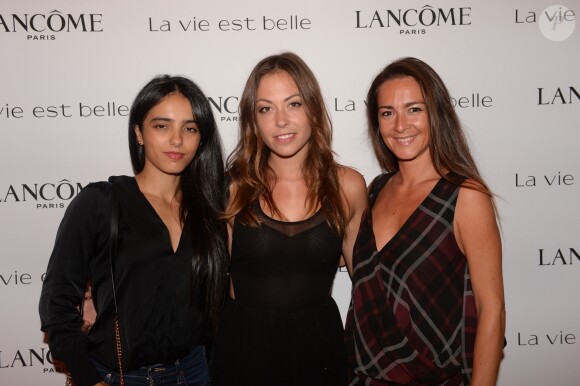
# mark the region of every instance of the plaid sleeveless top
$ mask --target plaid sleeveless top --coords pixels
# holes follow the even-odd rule
[[[454,213],[459,187],[441,178],[427,197],[411,215],[397,233],[381,250],[377,251],[373,232],[371,209],[378,194],[393,174],[382,174],[372,182],[369,194],[369,205],[363,217],[353,253],[353,290],[345,330],[345,340],[350,366],[349,385],[383,386],[417,385],[469,386],[471,382],[477,315],[466,258],[457,245],[453,229]]]

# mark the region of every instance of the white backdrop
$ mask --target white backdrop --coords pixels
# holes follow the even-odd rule
[[[392,59],[413,55],[432,65],[447,83],[485,178],[497,194],[502,223],[507,313],[507,345],[498,384],[502,386],[527,385],[577,386],[580,382],[580,302],[576,299],[580,290],[580,205],[578,201],[580,180],[580,33],[577,23],[580,0],[567,0],[559,5],[548,0],[488,1],[453,0],[413,1],[394,0],[342,1],[212,1],[175,0],[160,2],[122,1],[3,0],[0,9],[0,225],[0,385],[63,385],[65,376],[56,372],[39,326],[37,306],[42,280],[59,221],[72,197],[86,184],[117,174],[132,174],[126,140],[128,107],[139,89],[153,76],[162,73],[185,75],[195,80],[212,100],[227,154],[237,140],[237,102],[248,74],[257,61],[270,54],[291,50],[303,57],[319,78],[334,125],[334,148],[341,163],[357,168],[369,182],[379,171],[365,133],[364,98],[371,79]],[[344,316],[349,301],[350,281],[345,271],[337,275],[334,294]]]

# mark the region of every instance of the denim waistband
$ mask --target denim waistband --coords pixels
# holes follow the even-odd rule
[[[123,373],[125,377],[142,377],[151,379],[155,379],[173,375],[177,372],[182,371],[196,365],[201,360],[205,361],[205,347],[200,345],[201,346],[195,346],[189,354],[184,357],[177,360],[173,363],[167,364],[158,364],[143,366],[141,368],[133,370],[124,370]],[[93,361],[98,371],[102,374],[106,373],[113,375],[119,375],[118,371],[109,368],[103,365],[99,362],[93,359]]]

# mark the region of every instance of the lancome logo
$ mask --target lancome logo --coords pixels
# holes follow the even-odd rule
[[[62,373],[66,371],[64,364],[60,361],[54,359],[49,348],[41,347],[43,348],[19,348],[15,350],[7,350],[3,348],[0,348],[0,370],[8,371],[6,369],[17,368],[41,367],[43,368],[42,372],[46,374],[51,373]]]
[[[537,89],[537,95],[538,105],[552,105],[556,104],[561,105],[571,104],[580,102],[580,94],[574,86],[563,86],[559,87],[542,87]]]
[[[35,202],[37,209],[56,209],[65,207],[64,201],[69,201],[77,195],[84,187],[80,182],[71,182],[68,180],[64,179],[55,183],[47,182],[37,183],[12,184],[6,187],[0,187],[0,203],[16,203]]]
[[[15,351],[0,350],[0,369],[19,367],[46,366],[55,364],[50,351],[46,348],[29,348],[25,349],[18,349]]]
[[[466,26],[471,25],[471,7],[434,8],[428,4],[420,8],[375,10],[359,10],[355,11],[355,28],[360,29],[387,28],[397,29],[400,35],[425,35],[429,28],[445,26]]]
[[[542,248],[538,250],[538,266],[544,267],[551,266],[566,266],[570,267],[574,265],[580,265],[580,254],[573,248],[567,247],[569,248],[548,249]]]
[[[216,113],[220,115],[219,120],[223,122],[238,121],[239,98],[236,96],[213,96],[207,98],[210,104]]]
[[[103,32],[102,15],[93,13],[67,14],[54,10],[48,13],[34,13],[12,14],[0,13],[0,32],[9,33],[17,33],[26,34],[26,40],[55,40],[57,35],[62,33],[79,32],[87,33],[94,32]]]

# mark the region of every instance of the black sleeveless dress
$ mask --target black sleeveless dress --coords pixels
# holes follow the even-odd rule
[[[307,220],[296,222],[283,222],[267,217],[257,204],[253,207],[261,223],[259,227],[247,226],[236,221],[234,225],[231,264],[230,268],[236,299],[227,299],[222,314],[214,351],[212,385],[217,386],[269,385],[284,386],[338,386],[346,384],[346,359],[343,341],[343,326],[339,310],[330,295],[332,285],[341,253],[342,240],[328,225],[321,210]]]

